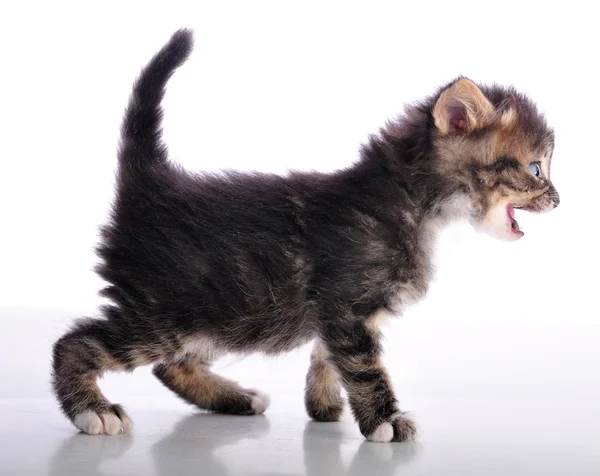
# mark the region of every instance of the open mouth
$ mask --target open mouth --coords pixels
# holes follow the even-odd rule
[[[507,207],[507,214],[509,218],[512,233],[513,233],[521,238],[524,234],[521,230],[518,223],[515,218],[515,211],[514,213],[515,206],[511,204],[510,203]]]

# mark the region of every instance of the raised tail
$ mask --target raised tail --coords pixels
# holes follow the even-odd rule
[[[167,149],[162,140],[162,132],[161,125],[163,113],[161,103],[165,93],[165,88],[168,81],[177,68],[187,60],[193,48],[193,34],[191,30],[181,29],[174,33],[167,44],[157,53],[143,70],[133,86],[133,90],[125,114],[121,131],[121,144],[118,156],[121,174],[137,173],[141,170],[150,168],[167,160]]]

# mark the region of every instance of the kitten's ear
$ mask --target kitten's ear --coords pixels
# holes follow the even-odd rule
[[[494,107],[477,86],[472,81],[463,78],[459,80],[442,92],[434,108],[433,113],[435,124],[439,131],[443,134],[453,136],[462,136],[467,135],[473,131],[487,124],[494,115]]]

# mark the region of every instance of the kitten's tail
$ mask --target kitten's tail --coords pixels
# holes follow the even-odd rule
[[[167,161],[167,149],[162,140],[162,133],[161,124],[163,113],[161,102],[164,96],[166,84],[176,69],[186,61],[193,48],[193,34],[191,30],[181,29],[174,33],[167,44],[156,54],[142,71],[135,83],[125,114],[121,130],[121,143],[118,155],[121,174],[134,174]]]

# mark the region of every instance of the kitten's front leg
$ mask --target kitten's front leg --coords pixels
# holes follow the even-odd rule
[[[330,360],[337,369],[348,396],[350,406],[359,426],[361,432],[367,439],[377,442],[400,442],[414,439],[416,432],[416,425],[399,410],[388,374],[381,361],[381,350],[379,332],[371,328],[365,323],[329,323],[325,331],[324,340],[330,354]]]

